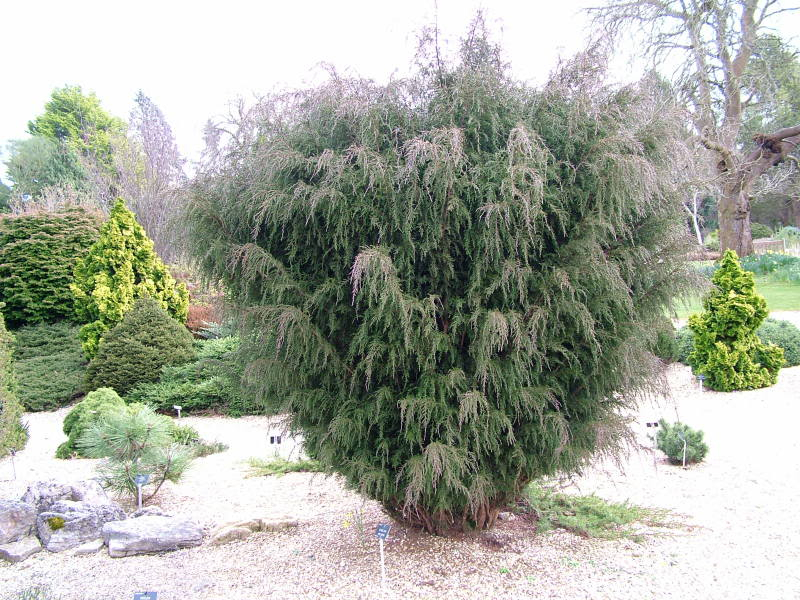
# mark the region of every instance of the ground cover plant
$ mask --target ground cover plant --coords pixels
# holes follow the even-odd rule
[[[720,262],[720,267],[711,278],[713,286],[704,300],[704,312],[690,316],[688,325],[694,334],[693,349],[687,359],[697,373],[706,376],[705,385],[717,391],[728,391],[754,389],[776,384],[778,372],[784,363],[783,350],[775,345],[762,343],[755,332],[767,316],[766,301],[756,293],[753,274],[742,269],[735,252],[727,249]]]
[[[643,537],[635,525],[663,526],[667,524],[666,511],[647,509],[625,502],[621,503],[609,502],[594,495],[584,496],[560,493],[545,485],[533,483],[526,490],[526,494],[517,510],[535,516],[537,533],[547,532],[558,527],[584,537],[607,539],[631,538],[639,542]]]
[[[2,311],[0,314],[0,458],[24,448],[28,437],[28,432],[21,420],[23,408],[16,396],[17,386],[12,354],[13,344],[13,337],[6,329]],[[0,302],[0,312],[3,306]]]
[[[702,431],[691,429],[688,425],[678,422],[671,424],[661,419],[659,429],[656,435],[656,442],[658,449],[665,453],[672,464],[688,464],[701,462],[705,457],[708,451],[708,446],[703,440],[704,435]]]
[[[54,410],[68,404],[83,393],[86,373],[87,362],[84,356],[78,336],[79,327],[68,322],[62,322],[21,327],[14,332],[16,339],[14,353],[19,383],[19,398],[26,410],[33,411]]]
[[[166,312],[156,300],[149,298],[138,299],[121,322],[103,336],[96,354],[87,367],[87,389],[109,387],[124,395],[138,384],[157,381],[164,366],[184,364],[194,359],[193,339],[190,332]]]
[[[6,302],[3,312],[9,325],[16,327],[21,325],[75,318],[75,312],[69,287],[73,280],[73,271],[76,264],[88,251],[98,238],[101,219],[100,214],[73,206],[54,213],[42,212],[0,218],[0,302]]]
[[[175,319],[182,324],[186,321],[188,302],[188,293],[183,283],[176,283],[164,264],[154,251],[153,244],[131,211],[126,208],[123,200],[119,199],[112,209],[108,219],[102,226],[98,240],[75,266],[74,281],[70,286],[74,299],[76,317],[84,324],[80,334],[85,353],[90,359],[96,354],[103,335],[122,320],[137,299],[145,297],[153,299]]]
[[[247,461],[250,468],[248,476],[256,477],[261,476],[281,476],[293,472],[323,472],[324,470],[319,461],[307,459],[291,460],[276,456],[270,459],[251,458]]]
[[[207,165],[193,189],[189,215],[194,257],[212,282],[222,282],[242,328],[244,378],[261,400],[290,414],[292,428],[303,433],[307,454],[400,519],[432,532],[491,527],[499,511],[520,495],[529,481],[557,472],[574,472],[598,454],[616,452],[627,430],[618,413],[652,386],[654,324],[688,279],[686,235],[671,167],[679,129],[647,84],[614,91],[587,77],[579,61],[561,72],[540,92],[512,79],[478,25],[462,46],[459,64],[449,66],[432,59],[411,78],[384,85],[336,77],[321,87],[266,101],[240,123],[240,137],[253,143],[226,148],[224,164]]]

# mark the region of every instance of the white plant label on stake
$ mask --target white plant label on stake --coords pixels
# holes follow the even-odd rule
[[[134,479],[134,481],[137,487],[138,509],[141,510],[142,508],[142,486],[148,483],[150,478],[150,474],[137,474]]]
[[[686,462],[687,444],[687,440],[685,436],[681,433],[677,432],[678,437],[683,441],[683,468],[686,468]]]
[[[700,392],[704,392],[704,381],[706,378],[706,376],[701,374],[697,376],[697,379],[699,383]]]
[[[657,460],[656,456],[657,444],[657,431],[656,431],[659,426],[659,422],[647,422],[646,425],[647,429],[653,428],[655,433],[647,435],[651,440],[653,445],[652,448],[652,453],[654,466],[657,471]]]
[[[386,596],[387,591],[386,586],[385,558],[384,553],[384,542],[388,537],[391,526],[388,524],[379,524],[376,529],[375,536],[379,541],[381,569],[381,579],[383,595]]]
[[[180,419],[181,415],[182,406],[176,405],[174,405],[173,408],[177,413],[177,418]]]

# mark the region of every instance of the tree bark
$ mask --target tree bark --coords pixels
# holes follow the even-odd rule
[[[750,212],[749,185],[745,185],[734,173],[722,186],[722,195],[718,203],[719,219],[719,233],[720,249],[723,253],[727,249],[734,249],[738,256],[742,257],[753,253],[753,247],[751,229]]]
[[[731,155],[724,156],[717,166],[722,180],[722,196],[719,202],[719,224],[720,250],[733,249],[740,256],[745,256],[753,252],[750,224],[750,193],[753,183],[767,170],[783,161],[789,153],[795,150],[800,142],[800,125],[779,130],[769,135],[761,134],[754,136],[756,147],[741,162],[735,161]],[[709,149],[720,151],[716,144],[704,139],[703,144]]]

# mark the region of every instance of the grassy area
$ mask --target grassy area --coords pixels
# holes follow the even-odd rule
[[[758,277],[756,280],[756,289],[758,293],[764,296],[767,302],[768,309],[771,311],[800,311],[800,285],[784,282],[776,282],[763,277]],[[677,318],[686,318],[691,314],[702,311],[702,298],[699,296],[690,301],[683,307],[679,307],[677,314]]]
[[[287,473],[294,472],[322,472],[323,470],[319,462],[314,460],[304,460],[290,461],[280,457],[267,460],[256,458],[249,459],[248,463],[251,469],[248,476],[252,477],[276,475],[281,476]]]
[[[531,512],[537,519],[537,532],[543,532],[558,528],[562,528],[584,537],[607,539],[629,538],[641,542],[642,536],[633,525],[637,523],[648,526],[666,527],[670,525],[666,518],[667,511],[652,510],[625,503],[608,502],[594,495],[581,496],[559,493],[537,484],[531,484],[527,489],[527,505],[523,510]]]

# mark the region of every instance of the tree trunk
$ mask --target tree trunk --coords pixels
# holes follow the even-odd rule
[[[717,151],[723,158],[718,164],[718,170],[722,183],[722,196],[719,203],[719,228],[720,250],[734,249],[740,257],[753,253],[753,248],[750,221],[750,203],[749,194],[754,181],[770,168],[778,164],[800,144],[800,125],[781,129],[770,135],[758,134],[753,138],[757,145],[743,160],[735,160],[730,152],[723,147],[708,140],[702,141],[708,149]]]
[[[745,183],[739,174],[734,174],[729,176],[722,186],[722,195],[719,201],[719,231],[720,251],[723,252],[727,249],[733,249],[740,258],[753,253],[753,247],[751,231],[749,190],[750,186]]]

